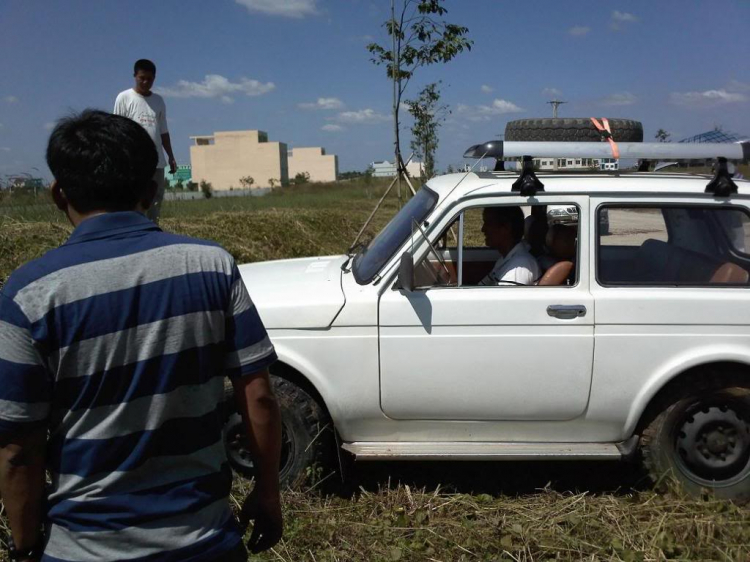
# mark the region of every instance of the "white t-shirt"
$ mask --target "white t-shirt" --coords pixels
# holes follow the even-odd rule
[[[490,286],[501,285],[501,281],[509,281],[520,284],[527,285],[532,285],[540,277],[539,267],[537,261],[528,251],[524,243],[520,241],[506,256],[499,259],[496,263],[493,269],[478,285]]]
[[[142,96],[132,88],[122,92],[117,96],[113,112],[114,114],[126,117],[140,124],[148,133],[152,139],[157,150],[159,157],[157,168],[166,168],[166,161],[162,145],[161,135],[169,132],[167,125],[166,108],[163,98],[157,94],[152,92],[150,96]]]

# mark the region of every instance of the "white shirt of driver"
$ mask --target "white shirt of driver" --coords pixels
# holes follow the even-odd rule
[[[528,251],[524,243],[520,241],[506,256],[499,259],[496,263],[493,270],[478,284],[484,286],[493,286],[502,285],[503,280],[524,285],[532,285],[539,278],[540,274],[539,267],[537,261]]]
[[[120,93],[116,99],[113,113],[130,119],[140,124],[148,133],[155,145],[159,158],[157,168],[164,168],[166,164],[162,143],[161,135],[169,132],[167,125],[166,106],[162,97],[153,92],[148,96],[142,96],[131,88]]]

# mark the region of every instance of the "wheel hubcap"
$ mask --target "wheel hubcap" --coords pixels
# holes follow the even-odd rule
[[[225,430],[225,443],[229,460],[234,467],[246,472],[252,471],[254,467],[251,454],[246,445],[247,441],[247,437],[242,419],[238,413],[227,422],[227,427]],[[282,423],[282,442],[280,465],[280,474],[283,475],[289,464],[294,450],[294,445],[286,428],[286,424]]]
[[[731,480],[747,471],[750,458],[750,428],[741,409],[722,405],[704,407],[688,413],[677,433],[676,445],[684,470],[700,479],[714,482]]]

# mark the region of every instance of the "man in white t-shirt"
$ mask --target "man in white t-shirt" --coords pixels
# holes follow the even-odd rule
[[[165,180],[164,169],[167,163],[164,156],[164,150],[167,153],[170,173],[175,174],[177,166],[173,153],[167,124],[166,107],[162,97],[151,91],[155,79],[156,69],[155,65],[152,61],[145,59],[139,59],[134,66],[135,86],[120,93],[116,99],[113,113],[130,119],[140,124],[149,134],[156,147],[159,158],[154,180],[157,184],[157,193],[153,203],[147,212],[147,217],[154,222],[158,223],[165,187]]]
[[[498,250],[501,255],[490,273],[481,280],[479,285],[533,285],[540,275],[538,263],[528,250],[523,242],[524,224],[524,216],[520,207],[516,206],[508,207],[488,207],[484,209],[482,230],[487,246]]]

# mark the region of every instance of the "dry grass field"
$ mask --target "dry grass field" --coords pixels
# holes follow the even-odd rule
[[[682,497],[679,493],[658,494],[651,490],[636,463],[389,463],[355,464],[343,485],[335,475],[310,484],[309,490],[284,492],[286,535],[272,551],[251,559],[273,561],[498,561],[587,560],[626,561],[697,560],[750,561],[750,509],[727,502]],[[241,262],[344,252],[372,208],[385,185],[373,182],[285,189],[261,198],[239,198],[165,203],[162,225],[165,230],[217,240]],[[72,229],[45,199],[0,201],[0,286],[14,268],[64,241]],[[373,232],[382,227],[398,207],[392,197],[375,221]],[[251,484],[237,478],[231,500],[238,506]],[[7,522],[0,514],[0,539],[7,531]]]

